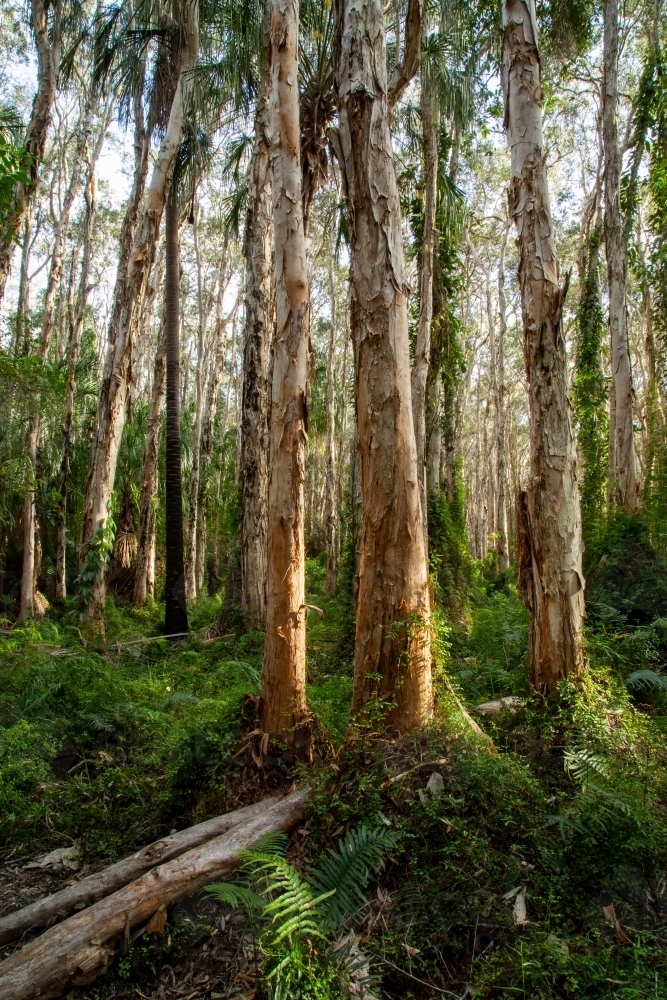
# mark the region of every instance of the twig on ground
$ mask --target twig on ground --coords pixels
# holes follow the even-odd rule
[[[430,767],[442,766],[448,763],[448,758],[439,758],[434,760],[421,763],[404,772],[393,776],[382,784],[381,788],[384,789],[389,787],[418,770]]]

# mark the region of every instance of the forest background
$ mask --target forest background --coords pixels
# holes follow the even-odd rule
[[[398,2],[383,11],[382,50],[396,184],[393,237],[404,259],[404,283],[394,281],[407,324],[413,427],[417,456],[419,504],[397,491],[410,477],[397,446],[388,494],[376,493],[363,469],[365,436],[381,425],[373,397],[360,406],[364,361],[354,324],[364,323],[356,223],[340,66],[342,5],[302,3],[298,21],[297,158],[302,241],[295,253],[309,310],[283,306],[273,244],[283,202],[271,188],[276,111],[265,59],[272,30],[258,4],[75,4],[34,0],[29,9],[6,3],[0,15],[0,213],[2,224],[0,343],[0,597],[3,604],[0,775],[3,843],[19,858],[69,842],[93,865],[290,780],[316,754],[310,846],[289,856],[299,871],[340,834],[384,824],[398,831],[376,900],[348,918],[375,963],[375,982],[345,986],[392,996],[457,994],[606,997],[667,996],[664,742],[667,593],[667,302],[665,298],[665,15],[661,2],[537,4],[544,161],[551,193],[547,243],[556,252],[553,366],[531,348],[525,239],[514,230],[527,202],[516,194],[508,89],[501,86],[508,5],[435,3],[423,11],[414,49],[415,4]],[[534,565],[545,553],[539,441],[563,433],[570,477],[558,484],[569,550],[552,556],[563,610],[562,653],[544,658]],[[288,579],[272,542],[280,487],[290,486],[295,454],[303,474],[302,539],[285,591],[303,619],[287,660],[281,661],[279,581]],[[209,902],[187,933],[131,951],[101,990],[149,983],[155,962],[187,964],[214,930]],[[306,433],[281,457],[282,438],[271,438],[280,329],[297,330],[298,416]],[[310,961],[306,936],[293,952],[295,996],[337,996],[342,977],[325,949]],[[272,991],[270,972],[284,959],[279,942],[253,932],[265,959],[228,958],[228,965]],[[281,734],[289,750],[261,760],[233,756],[255,726]],[[402,516],[372,552],[365,521],[393,489]],[[393,544],[410,614],[402,622],[395,589],[380,593],[367,567],[389,572]],[[436,766],[389,798],[386,777],[430,760]],[[392,650],[371,653],[363,618],[384,626]],[[431,607],[428,656],[411,630],[425,603]],[[545,371],[561,389],[560,404],[534,400]],[[190,637],[169,646],[160,630]]]

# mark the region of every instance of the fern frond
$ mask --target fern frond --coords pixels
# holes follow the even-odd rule
[[[578,783],[584,786],[588,783],[590,774],[595,774],[605,779],[609,779],[610,775],[609,762],[602,754],[590,748],[584,747],[566,752],[564,758],[565,769]]]
[[[667,691],[667,676],[663,675],[651,670],[646,669],[633,672],[625,679],[626,686],[630,691],[639,690]]]
[[[252,847],[251,850],[264,855],[279,856],[284,857],[288,841],[288,836],[283,831],[264,834]]]
[[[333,930],[340,928],[346,920],[354,917],[367,903],[364,892],[374,874],[381,870],[384,865],[387,852],[395,847],[399,838],[396,833],[385,828],[372,828],[363,823],[339,841],[338,850],[330,848],[318,867],[310,868],[308,877],[310,884],[316,893],[323,895],[334,889],[335,895],[329,897],[323,914],[327,928]]]
[[[181,692],[174,694],[163,703],[162,710],[166,710],[171,707],[181,704],[194,704],[198,703],[200,699],[193,695],[185,692]]]
[[[235,908],[241,905],[249,913],[262,910],[264,903],[263,898],[249,888],[233,883],[215,883],[205,887],[204,892],[220,902],[228,904]]]
[[[315,900],[310,886],[284,857],[266,852],[249,850],[241,852],[242,869],[251,874],[262,897],[269,900],[264,907],[262,916],[268,921],[267,940],[271,949],[275,948],[286,938],[323,937],[319,925],[321,921],[316,909],[319,900]]]

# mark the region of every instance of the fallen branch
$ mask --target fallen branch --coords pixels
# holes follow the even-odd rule
[[[118,650],[133,645],[162,640],[166,640],[175,638],[188,636],[191,633],[185,632],[182,632],[165,635],[161,635],[142,637],[137,639],[114,643],[113,647]]]
[[[113,960],[115,956],[126,951],[139,928],[146,929],[157,912],[172,905],[184,896],[232,871],[239,864],[239,853],[267,834],[294,829],[303,820],[309,789],[294,791],[262,812],[235,826],[227,833],[165,864],[160,865],[115,893],[101,900],[86,910],[51,928],[0,964],[0,1000],[44,1000],[60,996],[71,989],[92,982]]]
[[[463,717],[474,733],[485,741],[490,753],[497,754],[497,749],[492,739],[484,731],[472,717],[460,700],[455,691],[448,677],[445,675],[444,681],[448,691],[453,698]]]
[[[441,766],[448,763],[448,758],[439,758],[434,760],[420,763],[406,771],[393,776],[382,784],[381,788],[385,789],[400,781],[416,771],[427,768]]]
[[[36,901],[25,908],[11,912],[0,919],[0,945],[16,939],[29,930],[51,925],[58,919],[63,919],[74,911],[83,909],[138,878],[151,869],[183,854],[227,832],[235,826],[251,818],[262,814],[279,800],[274,797],[214,818],[163,838],[143,848],[138,852],[51,895]]]

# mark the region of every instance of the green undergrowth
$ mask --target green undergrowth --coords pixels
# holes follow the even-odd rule
[[[368,902],[343,928],[356,930],[371,979],[357,996],[419,999],[438,996],[587,1000],[667,998],[667,685],[664,681],[667,623],[660,617],[638,622],[611,601],[592,604],[585,636],[589,668],[582,685],[563,683],[559,699],[549,702],[528,692],[526,677],[527,618],[510,580],[494,576],[491,567],[472,567],[479,581],[473,599],[453,625],[440,610],[435,616],[437,715],[432,726],[394,742],[379,732],[349,731],[354,621],[350,604],[325,598],[322,560],[308,563],[308,691],[321,743],[321,760],[306,773],[314,793],[303,837],[294,838],[287,859],[303,877],[354,830],[390,831],[385,860],[363,890]],[[53,611],[41,624],[13,628],[0,634],[0,838],[6,854],[23,858],[76,840],[86,861],[119,856],[174,827],[178,828],[231,807],[242,764],[234,757],[244,733],[241,717],[243,696],[258,693],[263,635],[249,631],[208,639],[221,605],[209,598],[192,608],[192,637],[172,645],[159,638],[160,607],[139,612],[109,603],[106,636],[95,635],[72,610]],[[347,995],[332,978],[331,939],[309,943],[306,935],[290,959],[304,974],[288,996],[304,1000]],[[141,984],[157,960],[170,961],[180,933],[175,924],[166,942],[141,939],[112,974]],[[476,714],[475,705],[511,694],[522,701],[492,716]],[[485,732],[481,736],[459,708],[457,696]],[[282,945],[266,945],[266,923],[262,938],[274,963]],[[271,996],[269,980],[257,993],[258,1000]],[[129,644],[151,635],[156,641]]]

